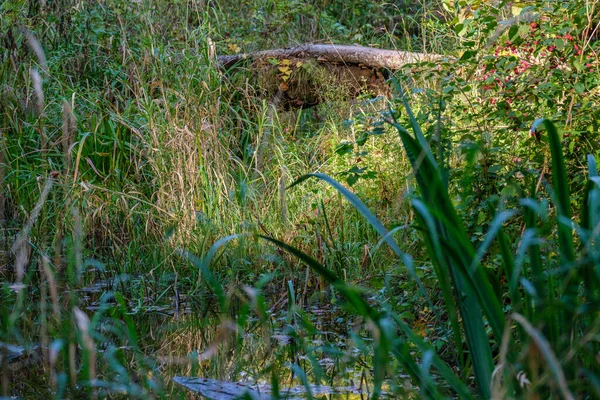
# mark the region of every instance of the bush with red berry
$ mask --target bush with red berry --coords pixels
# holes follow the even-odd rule
[[[511,14],[507,2],[480,2],[461,20],[455,19],[455,31],[461,42],[460,58],[432,68],[426,65],[414,66],[404,74],[413,88],[413,103],[420,104],[419,122],[428,127],[433,139],[436,131],[448,134],[437,141],[445,149],[450,171],[450,181],[463,193],[462,200],[470,201],[496,194],[517,196],[522,188],[534,186],[542,190],[551,173],[544,135],[530,129],[535,119],[544,117],[555,121],[563,135],[568,173],[576,202],[583,176],[582,169],[587,153],[600,157],[600,80],[599,67],[600,41],[597,36],[600,29],[600,4],[592,5],[584,0],[547,2],[527,2],[528,6]]]

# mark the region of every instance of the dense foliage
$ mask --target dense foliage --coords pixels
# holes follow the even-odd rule
[[[314,0],[204,1],[153,1],[6,0],[0,6],[0,396],[40,398],[187,396],[170,378],[181,375],[273,384],[273,388],[298,385],[367,386],[371,396],[422,398],[592,398],[600,395],[599,340],[599,261],[600,185],[597,169],[600,110],[600,4],[595,0],[510,2],[433,0],[408,2]],[[277,109],[251,68],[220,69],[215,56],[324,41],[443,54],[437,61],[411,64],[388,75],[393,98],[341,98],[339,84],[324,75],[321,79],[318,107],[307,109]],[[289,60],[271,60],[274,67],[291,72]]]

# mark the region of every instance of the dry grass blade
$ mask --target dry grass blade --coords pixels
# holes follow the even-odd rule
[[[62,150],[64,157],[64,169],[67,170],[70,163],[70,152],[73,141],[76,131],[76,119],[71,106],[67,100],[63,101],[62,114],[62,139],[61,137]]]
[[[96,377],[96,355],[94,342],[90,334],[90,321],[88,316],[76,306],[73,310],[73,314],[78,328],[82,335],[83,346],[84,346],[88,358],[85,367],[88,371],[88,376],[90,383],[94,381]]]
[[[36,68],[30,68],[29,72],[33,85],[34,90],[36,97],[36,101],[35,105],[36,111],[40,116],[43,113],[45,105],[45,100],[43,90],[43,84],[41,76]]]
[[[21,25],[21,31],[25,36],[27,40],[28,45],[37,57],[39,64],[44,72],[48,73],[48,68],[45,53],[41,44],[36,37],[32,31]]]
[[[17,273],[16,285],[21,285],[26,271],[25,271],[29,258],[28,242],[31,230],[38,218],[50,192],[54,184],[54,179],[47,179],[38,201],[31,213],[29,218],[18,235],[14,242],[11,250],[16,255],[15,269]]]
[[[58,293],[58,286],[56,280],[52,271],[50,267],[50,262],[48,257],[42,257],[42,269],[43,273],[46,278],[48,284],[53,313],[55,318],[57,322],[60,322],[60,309]]]
[[[550,344],[540,331],[531,325],[528,320],[521,315],[516,313],[512,314],[512,319],[520,324],[530,336],[540,350],[540,354],[546,359],[551,371],[555,378],[563,398],[569,400],[574,400],[575,398],[569,389],[563,370],[560,365],[561,364],[552,350]]]

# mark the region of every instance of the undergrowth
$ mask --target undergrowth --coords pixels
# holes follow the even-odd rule
[[[531,8],[510,8],[506,2],[361,2],[353,1],[159,2],[111,0],[103,2],[13,0],[0,3],[0,348],[2,395],[37,398],[186,396],[170,379],[177,375],[272,384],[274,389],[313,383],[343,387],[367,387],[371,396],[444,397],[590,397],[598,393],[597,252],[597,75],[597,2],[532,2]],[[344,88],[322,85],[318,107],[283,110],[248,69],[220,70],[216,56],[299,44],[307,42],[347,43],[447,54],[442,62],[409,65],[390,79],[396,98],[338,99]]]

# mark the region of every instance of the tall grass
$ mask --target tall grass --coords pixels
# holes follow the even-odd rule
[[[545,121],[553,157],[553,204],[531,191],[519,210],[499,210],[482,245],[475,247],[448,193],[441,151],[433,154],[409,110],[388,122],[399,131],[400,141],[387,137],[364,145],[378,152],[337,158],[334,149],[342,141],[358,142],[365,124],[343,125],[345,119],[369,120],[373,110],[361,103],[321,105],[318,111],[281,112],[248,83],[248,71],[219,71],[214,56],[236,43],[243,51],[309,40],[361,41],[394,44],[395,20],[383,3],[373,9],[372,26],[363,26],[360,14],[347,15],[346,26],[334,20],[349,10],[345,2],[278,2],[268,0],[243,4],[244,15],[233,2],[136,2],[116,0],[90,4],[69,0],[37,2],[18,0],[0,5],[0,36],[6,47],[0,55],[0,342],[19,344],[33,355],[25,365],[9,366],[5,353],[1,361],[2,395],[40,398],[185,396],[166,382],[174,373],[230,379],[269,379],[281,385],[300,380],[332,384],[338,382],[369,381],[372,366],[376,397],[403,383],[405,371],[422,397],[439,398],[452,394],[461,398],[597,393],[597,322],[599,182],[594,159],[590,158],[583,208],[572,214],[557,132]],[[332,178],[366,160],[378,169],[380,180],[362,181],[353,192]],[[435,347],[410,318],[417,304],[450,344]],[[489,276],[487,255],[501,255],[503,271],[501,288]],[[422,30],[418,44],[405,34],[406,47],[443,47]],[[405,191],[410,167],[419,187],[419,195]],[[417,27],[416,19],[403,18],[402,30],[409,34]],[[504,228],[525,224],[521,238]],[[305,178],[289,181],[308,172],[330,186]],[[409,228],[415,215],[423,241]],[[330,313],[318,320],[305,309]],[[378,292],[347,284],[358,281]]]
[[[439,386],[448,384],[459,398],[471,398],[470,377],[475,376],[474,386],[480,398],[555,396],[571,398],[598,392],[597,344],[593,340],[599,329],[595,310],[598,303],[597,272],[594,267],[598,255],[594,249],[598,223],[596,198],[600,190],[594,157],[588,157],[589,177],[579,225],[572,219],[567,182],[559,135],[553,123],[543,119],[537,120],[532,129],[545,127],[552,156],[554,210],[549,214],[546,203],[528,197],[521,200],[526,226],[515,256],[502,226],[517,214],[518,210],[497,212],[483,243],[476,249],[453,205],[443,179],[442,160],[436,160],[406,100],[402,97],[413,136],[400,123],[395,114],[387,121],[396,128],[413,168],[420,195],[412,201],[444,299],[445,313],[451,322],[459,364],[458,376],[439,356],[434,348],[425,342],[399,317],[367,304],[356,290],[320,263],[301,251],[272,238],[265,238],[299,258],[327,280],[346,300],[351,310],[373,324],[372,334],[375,338],[375,398],[377,398],[385,375],[382,371],[391,352],[419,386],[424,398],[439,398]],[[398,246],[380,222],[356,196],[327,175],[313,174],[298,179],[294,185],[314,176],[330,184],[348,199],[394,250]],[[495,241],[499,245],[506,283],[497,291],[481,260]],[[541,217],[550,225],[552,216],[557,243],[543,243],[559,256],[542,259],[537,219]],[[414,273],[410,257],[396,251],[415,280],[420,283]],[[411,344],[419,350],[415,358],[408,353]],[[524,252],[529,252],[529,262],[524,263]],[[579,242],[574,241],[574,230],[579,235]]]
[[[186,371],[191,364],[195,372],[225,377],[246,367],[246,362],[234,367],[227,351],[215,351],[219,362],[185,356],[215,342],[216,332],[197,333],[217,326],[223,315],[236,314],[248,299],[238,289],[265,279],[264,272],[273,274],[265,285],[275,297],[280,283],[291,281],[304,292],[296,297],[296,304],[308,303],[316,277],[263,243],[245,237],[235,244],[235,251],[217,254],[214,282],[223,282],[223,302],[202,274],[176,251],[183,246],[195,254],[206,254],[215,239],[241,231],[282,235],[304,249],[315,239],[311,226],[317,226],[325,240],[313,254],[349,277],[360,273],[343,267],[343,257],[363,258],[364,244],[374,236],[353,213],[350,218],[333,190],[312,193],[316,185],[305,184],[291,195],[281,187],[289,177],[318,169],[331,173],[346,167],[352,161],[328,160],[331,150],[347,133],[340,128],[343,113],[322,110],[322,121],[305,112],[305,119],[297,123],[294,113],[270,115],[269,99],[256,99],[257,92],[246,84],[246,74],[222,73],[215,63],[215,40],[220,53],[225,49],[225,27],[215,22],[228,19],[223,9],[190,2],[176,4],[115,1],[87,5],[69,0],[42,3],[21,0],[0,4],[0,36],[4,46],[0,55],[0,220],[2,242],[0,276],[0,342],[20,345],[42,356],[21,368],[2,366],[2,395],[46,398],[123,396],[158,397],[174,389],[165,389],[160,371]],[[327,211],[328,228],[321,223],[322,204],[337,204],[335,210]],[[256,155],[266,131],[271,134],[259,164]],[[381,251],[372,263],[364,261],[367,272],[387,256]],[[288,356],[276,353],[276,362]],[[309,134],[302,121],[314,128]]]

